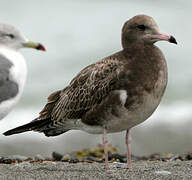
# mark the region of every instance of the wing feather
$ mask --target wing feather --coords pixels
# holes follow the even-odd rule
[[[13,65],[11,61],[2,55],[0,53],[0,103],[5,100],[7,100],[16,96],[19,90],[18,84],[13,80],[12,75],[10,72],[10,68],[11,69]]]
[[[109,57],[88,66],[78,73],[76,77],[70,82],[69,86],[62,90],[54,93],[49,96],[47,105],[44,108],[40,113],[40,118],[46,118],[50,117],[51,119],[55,121],[80,118],[89,110],[94,106],[101,103],[102,99],[104,99],[109,93],[117,88],[117,87],[121,65],[122,65],[120,61],[116,61],[113,57],[113,59]]]

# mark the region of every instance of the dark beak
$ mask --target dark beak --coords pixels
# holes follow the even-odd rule
[[[170,36],[169,42],[172,43],[177,44],[177,43],[176,39],[172,36]]]

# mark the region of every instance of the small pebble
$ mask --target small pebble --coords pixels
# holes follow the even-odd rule
[[[78,163],[80,161],[77,159],[73,159],[69,160],[69,163]]]
[[[121,163],[126,162],[126,157],[127,156],[123,155],[117,153],[113,153],[115,154],[111,154],[109,158],[111,160],[112,159],[119,160]]]
[[[122,169],[126,168],[126,163],[114,162],[113,165],[117,168],[121,168]]]
[[[175,159],[175,161],[176,161],[178,162],[183,160],[179,159]]]
[[[181,166],[181,164],[177,163],[172,166]]]
[[[14,161],[12,159],[8,158],[4,157],[6,158],[1,158],[0,161],[0,163],[6,164],[10,164]]]
[[[156,174],[163,175],[170,175],[172,173],[168,171],[163,170],[161,171],[155,171]]]
[[[52,156],[55,160],[60,161],[62,159],[63,155],[57,152],[53,152],[52,155]]]
[[[192,160],[192,153],[188,153],[186,156],[187,161],[188,160]]]
[[[71,152],[70,157],[69,163],[78,163],[79,161],[79,160],[75,154],[73,152],[72,154]]]
[[[33,158],[36,160],[45,160],[45,159],[42,155],[38,154]]]
[[[49,161],[46,160],[41,163],[46,164],[54,165],[57,164],[55,163],[57,162]]]
[[[62,157],[61,161],[68,162],[71,158],[72,157],[68,154],[66,154]]]

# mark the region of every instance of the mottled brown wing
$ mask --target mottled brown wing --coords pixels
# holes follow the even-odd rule
[[[40,114],[40,118],[51,117],[52,120],[60,120],[75,119],[80,118],[89,110],[95,105],[101,103],[102,99],[106,97],[112,90],[115,90],[118,81],[121,64],[119,61],[115,61],[115,59],[107,58],[94,64],[88,66],[79,73],[71,82],[65,89],[56,92],[50,95],[48,99],[48,103]]]
[[[39,114],[38,120],[42,119],[46,119],[51,117],[51,114],[56,102],[59,100],[61,91],[60,89],[59,91],[57,91],[49,95],[48,99],[47,99],[48,101],[44,108],[43,109]]]

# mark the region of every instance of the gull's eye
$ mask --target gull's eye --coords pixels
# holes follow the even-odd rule
[[[12,34],[7,34],[5,35],[11,38],[12,39],[16,37]]]
[[[141,25],[137,25],[137,28],[140,30],[145,31],[146,30],[146,26],[142,24]]]

